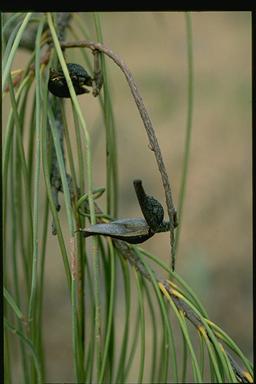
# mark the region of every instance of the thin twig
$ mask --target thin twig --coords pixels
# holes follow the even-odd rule
[[[144,104],[132,75],[125,62],[116,54],[111,50],[105,46],[103,44],[85,41],[77,41],[75,42],[64,42],[61,44],[62,48],[69,48],[82,47],[91,49],[93,51],[97,50],[105,54],[109,57],[120,67],[126,78],[135,101],[144,124],[148,136],[150,148],[154,153],[161,176],[164,189],[168,214],[170,222],[170,237],[172,261],[172,270],[175,270],[175,249],[174,245],[175,241],[174,236],[174,222],[176,219],[176,210],[174,206],[171,189],[166,169],[153,125]]]
[[[55,202],[56,210],[59,211],[61,207],[59,203],[58,197],[59,191],[63,192],[63,190],[57,157],[56,152],[54,146],[52,146],[51,161],[51,174],[50,172],[52,190],[52,194]],[[65,165],[65,156],[63,140],[64,138],[64,131],[62,110],[62,106],[63,100],[55,98],[51,95],[55,116],[55,124],[59,137],[64,163]],[[56,22],[57,20],[57,27],[58,37],[61,42],[64,39],[66,30],[71,18],[71,13],[57,13]],[[52,233],[56,236],[56,230],[54,222],[52,224]],[[66,172],[68,180],[70,185],[73,185],[70,177]]]

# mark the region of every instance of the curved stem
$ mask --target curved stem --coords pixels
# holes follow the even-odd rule
[[[170,184],[166,169],[156,135],[150,118],[145,107],[141,96],[131,73],[124,61],[116,54],[111,50],[105,46],[103,44],[85,41],[77,41],[75,42],[62,42],[60,47],[65,48],[84,47],[93,50],[91,51],[98,50],[102,52],[112,59],[121,69],[125,76],[138,109],[144,124],[149,141],[150,148],[154,153],[161,176],[166,198],[166,202],[170,224],[170,238],[172,262],[172,269],[175,270],[175,250],[174,245],[175,241],[174,236],[174,219],[176,215],[176,210],[174,206]]]
[[[179,196],[178,210],[179,214],[179,220],[182,220],[186,189],[188,172],[189,159],[191,143],[192,123],[193,101],[193,57],[192,34],[192,29],[191,16],[190,12],[185,12],[186,23],[187,39],[187,53],[188,73],[187,106],[188,106],[187,115],[186,139],[185,143],[184,154],[184,158],[182,176],[180,191]],[[175,252],[177,255],[177,250],[179,242],[181,226],[177,230],[175,244]]]

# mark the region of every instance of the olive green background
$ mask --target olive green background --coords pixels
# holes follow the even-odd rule
[[[251,16],[249,12],[192,12],[194,73],[194,102],[191,150],[186,194],[177,259],[177,271],[191,286],[207,310],[210,318],[232,337],[246,355],[252,360],[252,130],[251,59]],[[147,110],[153,123],[170,179],[175,205],[177,206],[181,180],[187,113],[187,45],[184,12],[109,12],[101,14],[101,19],[105,45],[121,56],[131,70]],[[132,183],[134,178],[142,178],[147,192],[162,201],[166,213],[164,193],[153,152],[149,149],[146,133],[124,75],[110,59],[106,58],[111,88],[117,132],[120,197],[119,202],[119,217],[137,217],[141,214]],[[51,236],[49,224],[49,239],[46,259],[44,323],[48,376],[50,381],[72,380],[71,309],[67,291],[64,270],[56,238]],[[105,186],[105,140],[103,123],[97,99],[89,95],[82,95],[79,99],[94,144],[93,161],[95,187]],[[169,234],[165,233],[155,236],[143,244],[144,248],[169,263],[170,257]],[[68,50],[67,62],[83,63],[78,50]],[[85,25],[93,32],[92,14],[84,14]],[[22,51],[13,68],[19,68],[22,59],[26,63],[28,54]],[[63,197],[61,197],[62,207],[60,214],[62,222],[66,220]],[[104,207],[104,196],[98,202]],[[73,122],[71,118],[69,127],[72,132]],[[70,111],[69,100],[66,109]]]

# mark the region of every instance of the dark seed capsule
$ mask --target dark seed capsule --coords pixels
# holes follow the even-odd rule
[[[86,71],[82,66],[77,64],[69,63],[67,65],[74,89],[77,95],[83,94],[85,93],[89,93],[89,90],[84,86],[92,86],[92,79]],[[50,75],[48,84],[48,88],[51,93],[58,97],[65,98],[70,98],[70,94],[64,74],[62,69],[54,70],[56,69],[50,69]]]
[[[112,238],[122,240],[134,244],[141,243],[145,241],[154,235],[154,232],[152,232],[144,219],[138,218],[131,218],[129,219],[121,219],[117,220],[104,224],[99,224],[91,225],[85,229],[81,229],[85,237],[96,235],[110,236]]]
[[[151,229],[155,232],[158,230],[160,225],[162,224],[164,216],[164,210],[162,206],[158,200],[157,200],[152,196],[147,195],[142,185],[142,181],[140,180],[134,180],[134,186],[137,197],[144,217],[147,223]]]

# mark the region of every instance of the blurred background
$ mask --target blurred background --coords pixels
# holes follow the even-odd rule
[[[251,16],[250,12],[192,12],[194,75],[194,101],[192,138],[186,196],[181,225],[180,242],[177,257],[177,271],[195,292],[208,312],[209,318],[229,334],[248,358],[252,360],[252,167]],[[105,45],[121,56],[131,70],[155,129],[169,177],[176,207],[178,203],[182,171],[187,115],[187,47],[185,17],[183,12],[101,12],[101,20]],[[106,58],[110,82],[117,131],[119,175],[119,217],[137,217],[141,214],[132,183],[135,178],[142,178],[146,191],[160,200],[165,208],[164,192],[153,152],[148,147],[148,141],[144,127],[124,76],[119,69],[110,59]],[[71,317],[64,270],[56,238],[49,236],[45,276],[45,341],[48,376],[51,381],[72,380]],[[93,161],[95,187],[105,186],[105,143],[103,123],[97,99],[86,95],[79,98],[94,146]],[[169,264],[170,256],[169,233],[161,233],[144,243],[143,247]],[[79,50],[67,50],[67,62],[83,63]],[[28,60],[29,54],[21,50],[12,68],[19,67]],[[95,37],[91,13],[85,13],[83,22]],[[67,220],[63,209],[59,216]],[[104,207],[104,197],[98,201]],[[69,101],[66,108],[69,114],[70,108]]]

